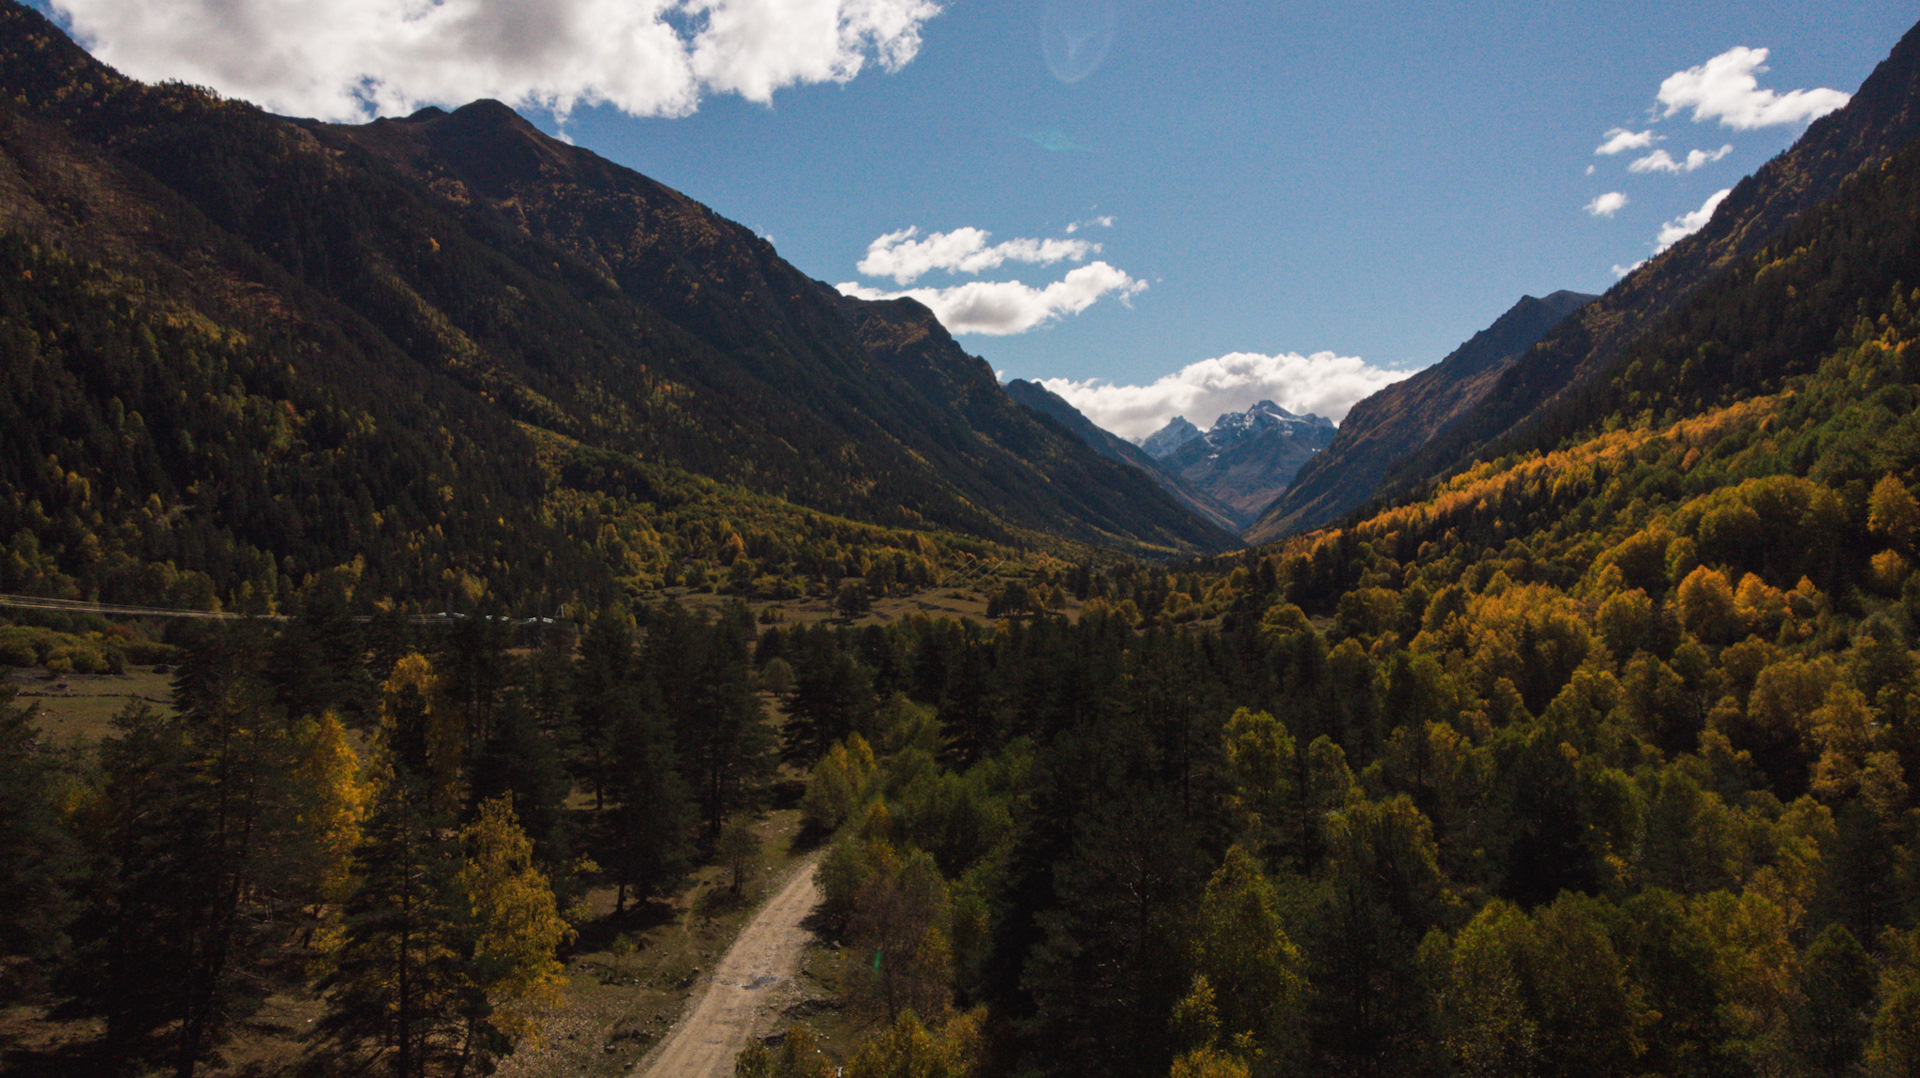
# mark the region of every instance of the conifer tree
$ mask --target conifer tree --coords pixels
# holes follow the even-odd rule
[[[319,985],[329,1008],[317,1029],[343,1050],[356,1051],[368,1046],[387,1059],[393,1078],[420,1078],[434,1062],[457,1057],[472,1000],[463,995],[462,934],[468,919],[456,883],[461,864],[457,844],[447,836],[443,818],[432,814],[425,785],[403,768],[395,768],[385,781],[366,824],[364,838],[355,855],[359,885],[346,904],[341,943]]]
[[[521,691],[508,692],[494,713],[489,736],[470,769],[469,796],[474,804],[499,796],[509,797],[522,828],[533,842],[536,860],[550,872],[561,873],[570,862],[574,846],[573,827],[564,805],[572,789],[555,737],[540,726],[534,709]]]
[[[625,614],[611,608],[601,609],[582,634],[572,687],[574,731],[574,754],[576,770],[594,792],[596,812],[604,808],[612,776],[614,746],[627,697],[639,672],[637,668],[633,627]],[[679,643],[679,608],[675,606],[653,628],[649,643],[663,632],[669,634],[674,643]]]
[[[55,803],[56,785],[52,758],[45,751],[32,721],[32,709],[14,704],[15,688],[0,683],[0,958],[19,958],[38,963],[55,957],[65,950],[67,921],[73,913],[72,894],[81,866],[73,839],[61,822]]]
[[[619,698],[620,715],[612,748],[612,784],[609,791],[617,803],[607,817],[603,843],[606,865],[616,884],[616,910],[624,910],[629,895],[641,903],[667,891],[679,881],[689,864],[697,815],[695,803],[681,774],[672,729],[655,707],[648,706],[636,685]]]

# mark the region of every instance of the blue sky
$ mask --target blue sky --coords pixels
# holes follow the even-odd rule
[[[1705,74],[1707,98],[1749,74],[1762,95],[1829,89],[1849,94],[1920,15],[1917,5],[1874,0],[1793,3],[1173,3],[1166,0],[787,0],[783,2],[640,0],[445,0],[463,21],[394,45],[396,0],[310,0],[318,30],[289,27],[271,0],[55,0],[54,9],[102,57],[140,78],[183,77],[286,111],[346,116],[485,95],[519,100],[534,122],[689,194],[771,238],[782,254],[813,277],[878,293],[996,281],[942,311],[961,342],[1010,377],[1049,378],[1111,428],[1136,436],[1178,410],[1200,424],[1261,396],[1333,415],[1392,376],[1436,361],[1527,293],[1603,290],[1654,249],[1657,235],[1792,143],[1805,119],[1748,128],[1659,99],[1663,82],[1741,47],[1768,50],[1762,71],[1743,53]],[[1606,157],[1595,153],[1614,129],[1643,144]],[[1636,173],[1629,166],[1658,150],[1672,163]],[[1047,51],[1077,30],[1078,56]],[[869,258],[876,239],[917,229]],[[1095,394],[1096,379],[1139,392]],[[1775,101],[1775,119],[1806,100]]]

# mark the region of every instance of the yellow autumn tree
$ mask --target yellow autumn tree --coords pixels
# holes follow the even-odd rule
[[[1711,643],[1722,643],[1732,639],[1740,623],[1736,613],[1733,589],[1723,574],[1702,565],[1689,573],[1678,587],[1677,604],[1681,622],[1685,629],[1701,640]]]
[[[801,804],[802,818],[807,825],[823,833],[830,833],[838,829],[865,800],[876,766],[871,747],[857,732],[844,743],[836,743],[814,768]]]
[[[1223,747],[1232,787],[1232,803],[1245,829],[1263,846],[1272,844],[1287,824],[1298,792],[1294,778],[1296,743],[1283,725],[1268,712],[1242,708],[1236,710],[1223,732]]]
[[[1920,539],[1920,505],[1906,486],[1889,474],[1876,483],[1869,497],[1869,529],[1876,535],[1899,547],[1912,550]]]
[[[1216,1006],[1223,1034],[1254,1046],[1267,1074],[1286,1067],[1298,1045],[1306,987],[1303,957],[1282,929],[1277,894],[1253,857],[1237,845],[1229,849],[1224,862],[1209,881],[1199,907],[1194,944],[1194,967],[1216,993]]]
[[[974,1012],[956,1017],[937,1035],[928,1030],[911,1009],[899,1013],[888,1028],[863,1043],[845,1068],[846,1078],[971,1078],[979,1069],[982,1013]]]
[[[462,832],[467,857],[457,880],[471,908],[473,939],[469,975],[474,996],[486,1001],[477,1020],[483,1039],[507,1047],[538,1032],[540,1015],[557,1002],[564,980],[555,951],[573,938],[574,932],[560,915],[548,877],[532,864],[532,843],[518,825],[508,796],[483,801],[478,818]]]
[[[1828,688],[1824,702],[1809,717],[1812,740],[1822,751],[1812,771],[1812,792],[1835,801],[1856,794],[1885,819],[1892,819],[1906,800],[1908,792],[1897,752],[1877,742],[1875,716],[1862,692],[1843,682],[1835,682]]]
[[[1184,1054],[1174,1060],[1170,1072],[1171,1078],[1249,1078],[1250,1072],[1247,1064],[1235,1055],[1212,1048],[1201,1048]]]
[[[1735,592],[1734,601],[1736,615],[1750,632],[1768,638],[1775,637],[1790,613],[1787,597],[1782,591],[1769,585],[1755,574],[1749,573],[1743,576]]]
[[[1911,568],[1906,558],[1892,548],[1873,555],[1869,562],[1868,582],[1876,591],[1889,596],[1898,595],[1910,572]]]
[[[301,890],[321,904],[344,903],[353,886],[353,851],[362,839],[362,825],[374,795],[374,784],[364,770],[337,715],[329,710],[299,734],[299,756],[288,776],[290,798],[296,816],[283,855],[292,862]]]
[[[769,1048],[764,1041],[753,1040],[737,1058],[734,1071],[735,1078],[832,1078],[835,1072],[820,1051],[815,1037],[805,1026],[795,1025],[788,1029],[777,1051]]]

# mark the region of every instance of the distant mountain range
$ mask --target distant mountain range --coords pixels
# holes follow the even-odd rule
[[[1226,504],[1191,484],[1177,471],[1154,458],[1148,451],[1097,426],[1064,399],[1036,383],[1015,378],[1003,387],[1010,398],[1057,423],[1102,455],[1142,471],[1192,511],[1226,531],[1238,531],[1245,523],[1242,515]]]
[[[1635,362],[1698,386],[1762,362],[1759,350],[1648,365],[1648,342],[1673,338],[1688,303],[1920,135],[1920,41],[1909,33],[1851,101],[1729,194],[1710,223],[1597,298],[1569,292],[1526,298],[1438,364],[1355,405],[1341,426],[1264,402],[1201,429],[1180,418],[1136,446],[1099,429],[1043,386],[1001,385],[917,302],[850,300],[784,262],[769,244],[683,194],[542,133],[495,101],[350,127],[281,118],[182,84],[140,85],[97,62],[34,10],[0,0],[0,274],[0,346],[12,380],[0,385],[0,537],[19,537],[0,583],[62,579],[60,588],[143,597],[192,570],[216,593],[287,588],[316,571],[355,565],[385,593],[616,591],[671,577],[690,560],[823,577],[870,568],[877,554],[849,552],[848,521],[891,563],[934,534],[1025,545],[1072,542],[1154,559],[1216,553],[1330,524],[1495,455],[1549,445],[1602,414],[1629,414]],[[805,557],[782,534],[806,532]]]
[[[1242,412],[1222,413],[1204,433],[1183,417],[1175,416],[1166,426],[1141,441],[1141,450],[1198,490],[1228,507],[1238,525],[1243,527],[1293,483],[1296,473],[1334,440],[1336,432],[1333,422],[1317,415],[1297,416],[1267,399]]]

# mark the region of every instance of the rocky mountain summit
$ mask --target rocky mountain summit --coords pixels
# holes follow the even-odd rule
[[[1222,413],[1205,433],[1181,416],[1141,442],[1142,450],[1197,489],[1229,507],[1243,527],[1284,492],[1303,466],[1333,441],[1337,430],[1331,420],[1315,415],[1296,415],[1269,400],[1260,401],[1245,411]]]

